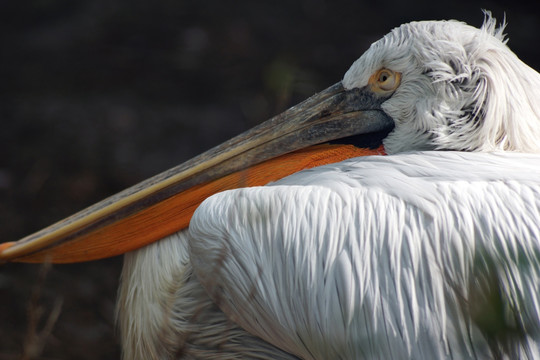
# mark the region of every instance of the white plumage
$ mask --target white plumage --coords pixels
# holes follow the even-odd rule
[[[507,151],[540,152],[540,75],[525,64],[506,46],[503,33],[504,26],[497,29],[495,21],[488,17],[483,27],[478,29],[457,21],[436,21],[416,22],[402,25],[371,46],[351,67],[344,76],[343,85],[348,89],[364,86],[373,72],[382,67],[402,73],[402,82],[390,99],[383,103],[382,108],[395,121],[396,129],[383,141],[387,153],[426,149],[469,151]]]
[[[267,187],[234,190],[209,197],[195,213],[189,229],[126,255],[118,306],[125,358],[275,359],[280,358],[334,359],[540,358],[540,130],[540,76],[511,53],[490,17],[481,31],[458,22],[422,22],[403,25],[375,44],[349,69],[342,83],[346,89],[365,86],[374,72],[385,67],[402,74],[401,86],[381,106],[397,125],[384,141],[387,152],[398,155],[359,158],[294,174]],[[476,152],[418,151],[428,149]]]
[[[512,324],[524,322],[534,334],[540,330],[540,228],[540,155],[428,152],[381,157],[358,158],[296,174],[269,187],[239,189],[215,195],[200,206],[190,225],[191,260],[198,278],[227,315],[248,331],[304,359],[417,358],[471,358],[475,355],[485,358],[489,352],[486,342],[474,321],[465,313],[478,304],[468,304],[475,284],[490,276],[499,276],[503,300]],[[540,345],[526,336],[517,354],[540,357]],[[493,262],[499,275],[482,268],[481,261]],[[504,175],[493,171],[493,167],[508,170]]]

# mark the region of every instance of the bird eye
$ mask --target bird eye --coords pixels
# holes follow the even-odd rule
[[[379,77],[378,81],[381,83],[383,83],[387,81],[391,76],[391,75],[388,71],[384,70],[379,73]]]
[[[371,78],[369,82],[373,91],[381,93],[387,93],[395,90],[399,86],[401,78],[401,74],[385,68],[383,68],[374,73]]]

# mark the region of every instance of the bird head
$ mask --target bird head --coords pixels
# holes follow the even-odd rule
[[[540,75],[521,61],[508,47],[503,33],[504,24],[497,28],[495,20],[487,13],[483,26],[479,29],[457,21],[424,21],[405,24],[395,29],[371,46],[347,71],[342,82],[345,89],[368,87],[377,92],[393,91],[392,96],[382,103],[381,108],[394,121],[395,129],[383,140],[387,154],[416,150],[500,151],[540,152]]]
[[[303,169],[366,154],[353,147],[312,146],[323,143],[353,141],[356,146],[377,148],[377,142],[382,142],[387,154],[418,150],[505,151],[540,152],[540,75],[522,62],[508,48],[503,34],[504,26],[497,28],[495,20],[487,13],[484,25],[478,29],[456,21],[430,21],[409,23],[395,29],[371,46],[347,71],[342,81],[254,128],[176,167],[132,187],[49,227],[16,242],[0,244],[0,261],[40,261],[69,262],[91,260],[120,254],[151,243],[186,227],[196,207],[208,196],[227,189],[265,184]]]

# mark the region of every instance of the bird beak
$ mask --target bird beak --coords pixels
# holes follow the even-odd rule
[[[86,261],[118,255],[141,247],[187,227],[194,211],[204,199],[220,191],[239,187],[263,185],[304,169],[375,152],[348,145],[337,145],[323,144],[330,141],[361,134],[370,134],[390,131],[395,124],[379,107],[390,96],[377,94],[368,88],[346,90],[338,83],[248,131],[178,166],[123,191],[42,230],[15,242],[0,244],[0,261],[43,262],[47,261],[61,263]]]

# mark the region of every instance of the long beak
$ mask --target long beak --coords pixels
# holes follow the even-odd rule
[[[204,199],[220,191],[240,187],[262,185],[274,181],[303,169],[371,153],[350,145],[315,145],[360,134],[368,134],[386,131],[394,126],[392,120],[380,109],[380,105],[386,98],[376,95],[367,88],[346,90],[338,83],[252,129],[182,164],[123,191],[44,229],[15,242],[0,244],[0,261],[39,262],[47,261],[61,263],[86,261],[118,255],[141,247],[187,227],[195,209]]]

